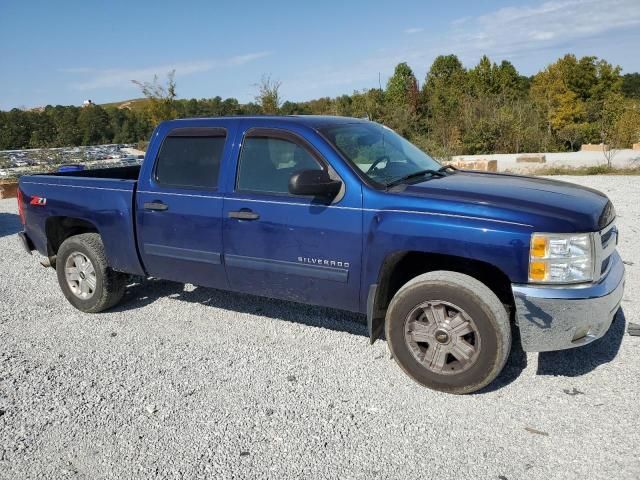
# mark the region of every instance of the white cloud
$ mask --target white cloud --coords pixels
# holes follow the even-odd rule
[[[422,79],[436,55],[454,53],[464,61],[476,62],[483,53],[493,58],[506,59],[522,58],[536,51],[551,49],[571,51],[582,42],[586,40],[640,26],[640,0],[555,0],[545,2],[534,2],[524,6],[506,7],[478,17],[464,17],[451,21],[449,30],[424,46],[415,46],[380,51],[354,63],[324,65],[301,72],[294,77],[284,81],[285,94],[296,99],[306,99],[324,95],[328,91],[369,88],[378,86],[379,78],[383,89],[396,64],[405,61],[413,68],[418,78]],[[414,32],[412,28],[404,31],[407,35]]]
[[[464,24],[467,22],[472,18],[470,17],[466,16],[453,20],[451,23],[452,26],[459,26]]]
[[[66,73],[75,74],[90,73],[95,71],[95,69],[87,67],[71,67],[67,68],[62,68],[58,69],[59,72]]]
[[[556,35],[552,32],[542,31],[533,31],[529,33],[529,37],[533,40],[549,40],[553,39]]]
[[[162,75],[175,69],[177,76],[185,76],[220,68],[227,68],[241,66],[256,60],[269,56],[272,52],[264,51],[245,54],[222,59],[213,59],[197,61],[170,63],[148,67],[131,69],[95,69],[84,67],[78,67],[62,69],[61,72],[85,76],[84,78],[71,84],[72,88],[82,91],[118,87],[126,87],[131,85],[131,80],[148,81],[153,79],[154,75]]]
[[[453,36],[455,40],[453,46],[462,51],[473,53],[478,52],[502,55],[575,43],[583,39],[595,37],[617,30],[640,26],[640,2],[636,0],[554,0],[535,5],[502,8],[491,13],[453,24],[454,29]]]
[[[420,28],[415,27],[411,28],[408,28],[404,30],[404,33],[410,35],[411,35],[423,32],[424,30],[424,28]]]
[[[389,76],[393,71],[395,66],[401,62],[407,62],[411,65],[422,65],[433,60],[434,52],[430,50],[399,50],[379,52],[374,56],[366,57],[359,61],[347,64],[333,65],[324,65],[320,67],[306,70],[283,82],[284,94],[294,99],[307,99],[328,94],[326,90],[333,90],[339,88],[344,93],[350,93],[349,89],[359,89],[378,87],[379,83],[384,88]]]

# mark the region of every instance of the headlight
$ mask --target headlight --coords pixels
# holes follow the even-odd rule
[[[529,281],[537,283],[576,283],[593,281],[593,249],[592,234],[588,233],[582,234],[557,234],[535,233],[531,236],[529,267]]]

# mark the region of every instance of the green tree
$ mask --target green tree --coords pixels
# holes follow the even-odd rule
[[[13,109],[4,115],[4,124],[0,126],[0,145],[6,149],[13,149],[28,148],[32,128],[29,117],[26,112],[18,109]]]
[[[585,122],[569,122],[561,127],[557,132],[557,137],[568,143],[571,151],[575,151],[581,141],[589,135],[589,125]]]
[[[415,76],[412,70],[405,62],[398,64],[395,68],[394,73],[389,79],[386,86],[385,97],[388,104],[394,108],[408,108],[415,112],[417,108],[418,92],[418,84]]]
[[[594,56],[577,57],[569,53],[530,78],[521,76],[510,62],[503,61],[497,64],[484,55],[468,72],[454,54],[437,57],[431,66],[420,91],[410,66],[405,63],[397,65],[384,90],[376,88],[358,91],[333,98],[323,97],[303,102],[282,101],[279,90],[280,83],[264,76],[255,102],[241,104],[234,98],[177,99],[173,72],[162,86],[156,77],[153,82],[136,82],[147,96],[145,102],[135,102],[126,107],[101,107],[49,106],[41,110],[0,112],[0,148],[25,148],[39,146],[67,146],[80,144],[146,141],[157,122],[169,118],[235,115],[253,115],[261,113],[341,115],[372,119],[389,126],[438,157],[446,157],[459,153],[474,153],[573,150],[582,142],[607,142],[614,151],[638,141],[638,99],[640,95],[640,74],[620,75],[620,68]]]
[[[603,144],[603,153],[607,163],[608,167],[612,167],[612,160],[620,147],[622,142],[620,136],[621,131],[620,126],[620,121],[624,115],[625,105],[623,94],[616,92],[611,92],[602,100],[602,109],[599,116],[598,126],[599,130],[601,143]]]
[[[626,99],[623,104],[623,109],[622,113],[618,119],[616,124],[615,133],[617,145],[621,148],[629,148],[636,143],[640,143],[640,101],[633,99]]]
[[[295,102],[285,101],[282,105],[280,109],[280,114],[285,115],[297,115],[312,114],[314,113],[311,108],[308,102],[299,103]]]
[[[259,90],[255,98],[256,102],[262,107],[263,113],[268,114],[277,114],[281,104],[281,100],[279,90],[281,86],[281,82],[277,80],[273,80],[270,75],[263,75],[260,82],[254,85]]]
[[[421,142],[432,145],[431,150],[439,157],[446,158],[461,151],[461,123],[462,111],[465,97],[468,90],[467,73],[456,55],[438,56],[432,64],[426,76],[422,92],[426,113],[427,134],[429,138],[428,142]]]
[[[81,142],[81,136],[78,122],[79,108],[72,106],[66,107],[56,106],[55,120],[56,136],[54,144],[57,146],[78,146]]]
[[[90,105],[81,109],[78,118],[78,123],[81,142],[82,145],[90,145],[106,143],[110,143],[113,137],[111,132],[109,115],[103,108],[98,105]]]
[[[382,90],[378,89],[368,89],[370,90],[354,91],[351,97],[351,113],[353,117],[360,118],[365,118],[374,121],[380,121],[383,119],[384,105],[384,94]]]
[[[349,116],[349,117],[353,116],[352,109],[352,100],[351,96],[347,95],[343,95],[335,99],[336,107],[336,114],[342,116]]]
[[[149,119],[154,126],[162,121],[172,119],[177,117],[176,99],[177,93],[176,93],[175,70],[173,70],[167,74],[167,81],[166,86],[160,83],[157,75],[155,75],[152,82],[132,80],[133,83],[140,87],[141,91],[147,99],[146,109]]]
[[[535,75],[531,87],[531,98],[542,110],[547,120],[547,126],[549,133],[555,133],[562,130],[574,128],[573,125],[586,121],[586,109],[584,101],[580,96],[583,92],[570,89],[573,68],[577,65],[573,56],[566,56]]]
[[[626,97],[631,98],[640,99],[640,73],[627,73],[622,78],[622,84],[621,88],[623,93]]]
[[[322,98],[311,100],[305,103],[305,107],[300,106],[302,113],[307,113],[317,115],[335,115],[336,113],[335,103],[333,101],[330,97],[320,97]]]

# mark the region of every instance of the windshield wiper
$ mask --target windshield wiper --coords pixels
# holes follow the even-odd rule
[[[433,176],[443,177],[446,176],[443,169],[437,170],[429,169],[419,171],[406,175],[386,184],[385,186],[387,189],[389,188],[405,182],[412,179],[429,174]]]

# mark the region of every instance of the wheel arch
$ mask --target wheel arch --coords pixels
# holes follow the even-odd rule
[[[73,236],[85,233],[100,233],[96,225],[89,221],[80,218],[63,216],[52,216],[46,219],[45,228],[45,233],[47,241],[47,253],[50,259],[55,258],[61,244],[67,239]]]
[[[380,267],[376,284],[369,286],[367,301],[367,320],[371,344],[378,338],[384,329],[385,318],[387,309],[396,292],[409,281],[417,276],[431,271],[444,270],[465,274],[476,279],[484,284],[493,291],[503,304],[511,311],[514,303],[510,279],[501,269],[490,263],[472,258],[439,253],[408,250],[392,252],[385,257]]]

